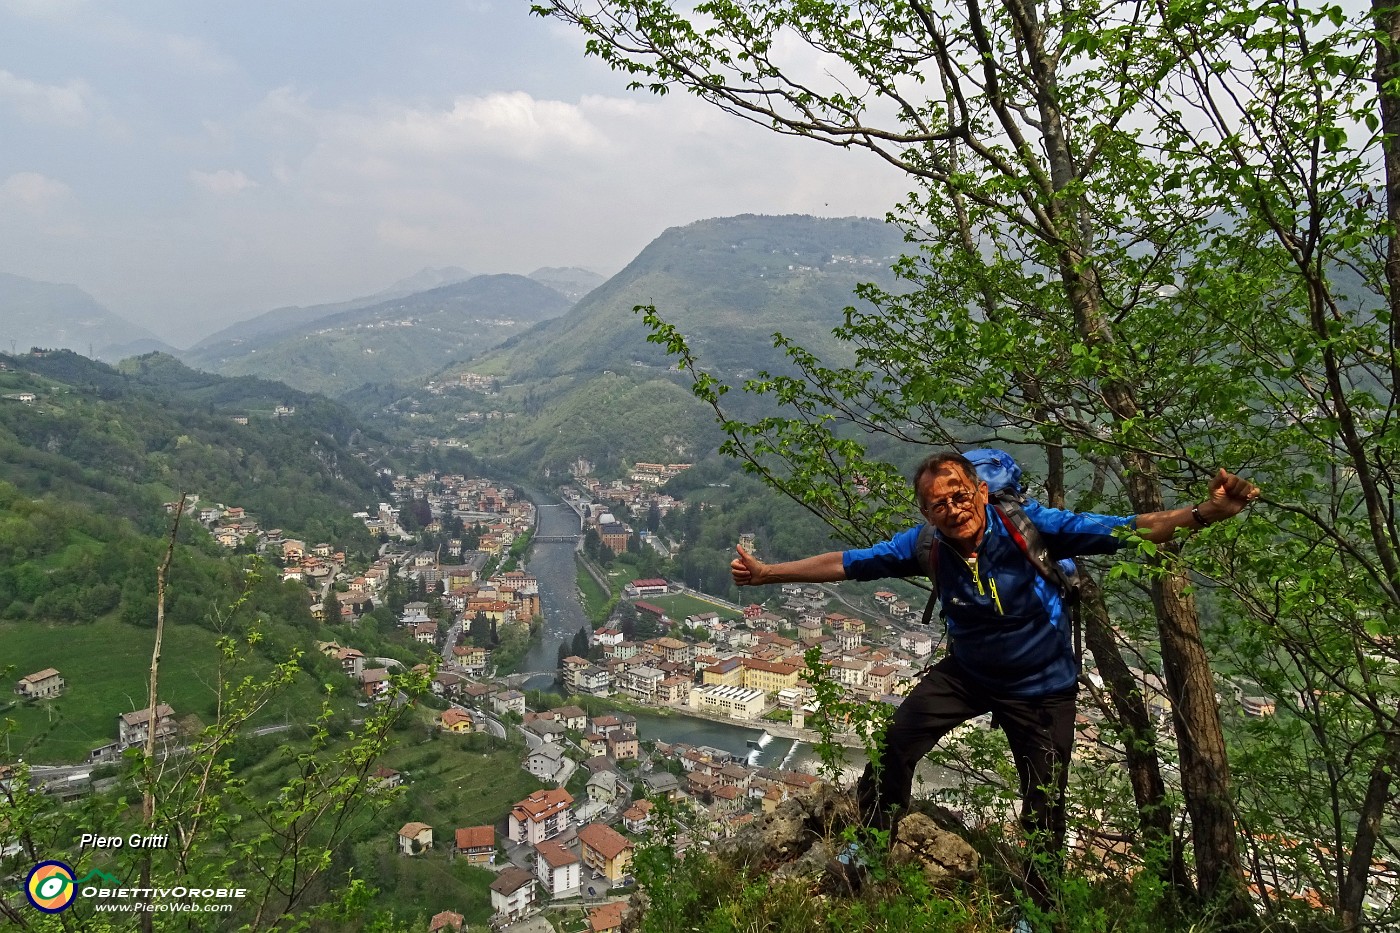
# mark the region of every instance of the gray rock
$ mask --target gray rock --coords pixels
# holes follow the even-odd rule
[[[772,872],[772,877],[776,880],[791,880],[816,881],[826,873],[832,860],[832,854],[824,840],[817,840],[797,859],[782,865]]]
[[[978,853],[961,836],[942,828],[928,815],[914,811],[899,821],[896,839],[891,850],[891,859],[900,864],[914,863],[921,866],[926,879],[934,885],[957,880],[968,880],[976,875],[980,860]]]

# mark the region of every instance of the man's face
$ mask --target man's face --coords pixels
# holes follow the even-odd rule
[[[985,526],[986,520],[987,484],[967,477],[956,465],[948,464],[934,472],[923,474],[917,490],[921,513],[947,540],[976,544]]]

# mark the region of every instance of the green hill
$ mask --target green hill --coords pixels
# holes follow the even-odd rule
[[[747,215],[703,221],[665,231],[618,274],[591,292],[568,313],[510,341],[472,364],[472,370],[504,375],[509,381],[622,368],[637,364],[665,367],[671,363],[661,348],[646,342],[647,332],[633,307],[649,304],[689,336],[707,364],[720,372],[742,376],[777,363],[770,336],[777,330],[821,350],[836,350],[830,331],[841,322],[844,308],[857,303],[853,290],[864,281],[892,284],[891,266],[905,248],[899,230],[880,221],[859,218],[825,219],[796,215],[778,217]]]

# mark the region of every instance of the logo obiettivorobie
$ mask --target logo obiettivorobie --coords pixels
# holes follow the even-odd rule
[[[26,882],[25,892],[29,901],[36,909],[48,913],[58,913],[71,906],[76,897],[77,887],[74,873],[71,867],[62,861],[50,860],[38,863],[31,871]]]

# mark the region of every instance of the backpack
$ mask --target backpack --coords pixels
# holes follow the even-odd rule
[[[1028,501],[1020,467],[1011,455],[1000,449],[982,448],[964,452],[963,456],[973,464],[978,478],[988,485],[990,504],[1009,536],[1040,575],[1056,587],[1070,613],[1074,634],[1075,658],[1082,658],[1082,649],[1079,610],[1079,585],[1073,560],[1052,561],[1044,538],[1025,512],[1024,504]],[[915,555],[921,565],[927,568],[931,591],[921,619],[923,625],[929,624],[935,605],[939,602],[937,541],[932,524],[925,521],[915,542]]]

